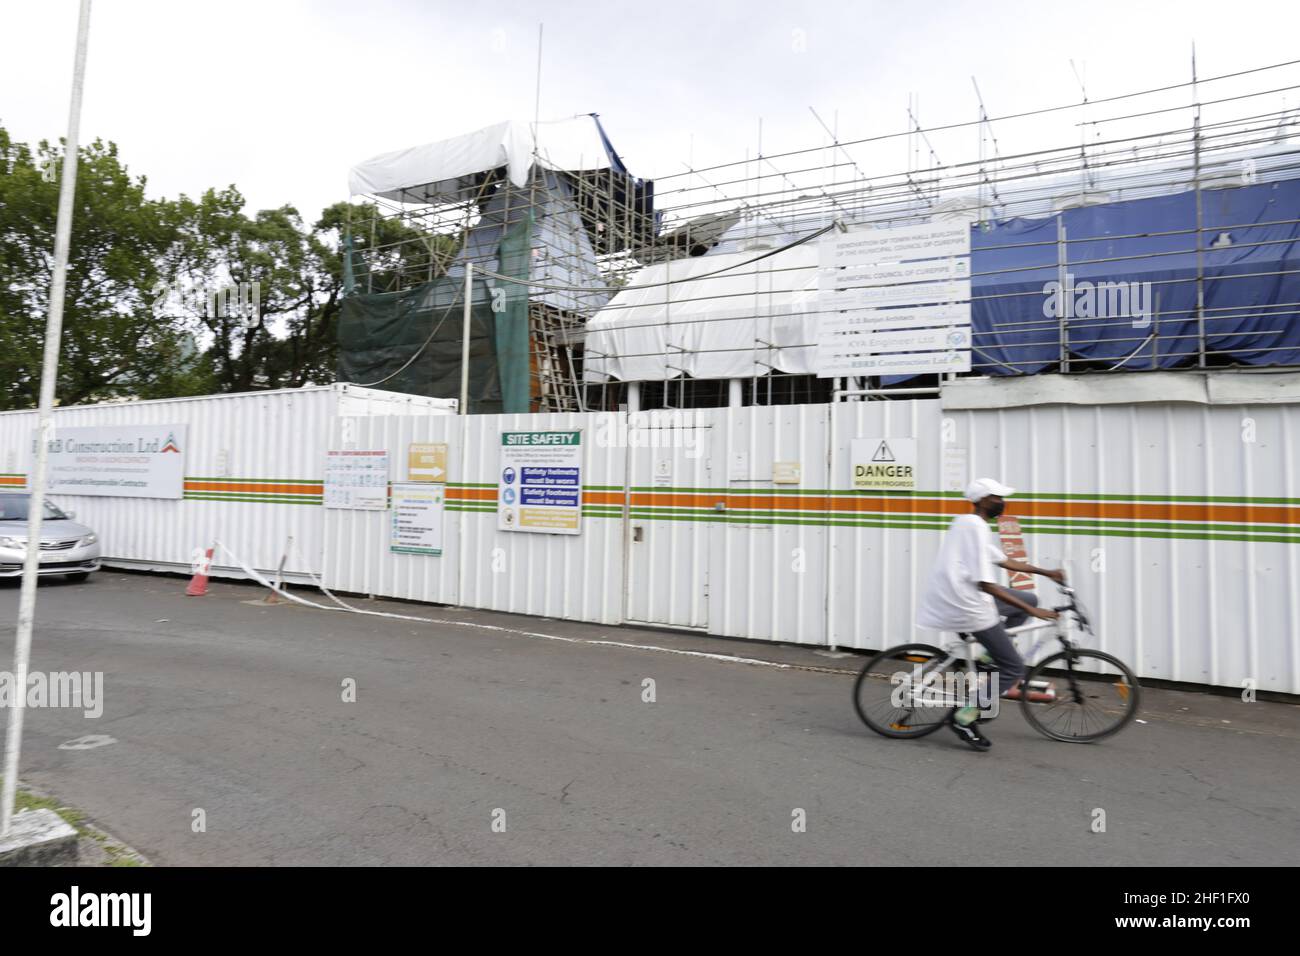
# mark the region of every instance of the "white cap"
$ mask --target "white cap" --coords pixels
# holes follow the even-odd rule
[[[980,478],[973,481],[966,490],[963,496],[972,502],[977,502],[990,495],[995,495],[1006,498],[1014,494],[1015,489],[990,478]]]

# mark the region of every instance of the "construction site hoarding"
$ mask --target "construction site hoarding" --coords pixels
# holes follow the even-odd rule
[[[1129,403],[957,409],[932,399],[626,413],[454,416],[419,401],[323,390],[60,409],[68,426],[187,423],[193,461],[183,500],[56,496],[99,532],[110,564],[187,571],[193,550],[220,540],[250,566],[270,572],[288,549],[287,578],[318,576],[333,590],[605,624],[651,624],[756,640],[866,649],[941,636],[915,627],[915,606],[946,527],[971,507],[959,490],[971,477],[994,477],[1019,489],[1006,508],[1021,532],[1012,549],[1040,567],[1063,567],[1095,623],[1097,647],[1130,663],[1142,678],[1300,694],[1300,531],[1300,401],[1207,405],[1151,399]],[[503,462],[502,449],[517,434],[581,435],[579,444],[544,446],[580,450],[580,534],[522,534],[501,528],[504,468],[540,467],[569,482],[568,463]],[[384,510],[324,508],[324,468],[329,450],[379,451],[400,462],[413,444],[446,444],[447,483],[394,484],[392,503]],[[8,463],[3,483],[21,489],[33,413],[0,414],[0,448]],[[911,488],[861,487],[856,467],[879,457],[910,467]],[[439,541],[435,503],[407,498],[444,491]],[[1052,584],[1033,579],[1045,605],[1053,601]],[[239,573],[219,553],[213,573]],[[364,406],[338,415],[344,399]]]
[[[55,408],[52,439],[70,441],[73,459],[90,458],[79,466],[97,469],[148,467],[108,462],[111,458],[137,459],[148,456],[168,463],[167,482],[180,481],[179,494],[172,495],[173,485],[151,484],[149,497],[108,494],[103,485],[75,487],[56,480],[48,488],[53,501],[97,531],[107,566],[190,573],[196,559],[218,540],[231,546],[251,568],[273,574],[283,559],[286,579],[306,581],[321,568],[327,450],[331,427],[340,422],[339,436],[371,416],[451,417],[456,403],[341,384],[280,390]],[[36,411],[0,412],[0,490],[26,491],[36,426]],[[210,573],[217,577],[246,577],[227,554],[215,554]],[[165,452],[169,438],[177,450]]]

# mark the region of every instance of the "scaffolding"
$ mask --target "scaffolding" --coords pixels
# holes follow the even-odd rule
[[[502,170],[484,172],[466,189],[424,204],[376,201],[369,220],[353,222],[354,238],[370,232],[356,281],[372,292],[394,292],[456,272],[458,261],[468,255],[493,289],[528,288],[530,408],[545,410],[795,403],[841,399],[870,400],[936,391],[938,376],[819,379],[806,359],[823,309],[814,295],[781,296],[784,289],[815,289],[819,266],[806,241],[832,227],[886,228],[938,221],[968,222],[976,244],[995,240],[1018,261],[983,269],[973,254],[971,308],[981,315],[971,341],[972,375],[1010,375],[1246,366],[1255,372],[1300,364],[1295,317],[1300,307],[1300,207],[1288,185],[1300,181],[1300,109],[1290,105],[1300,87],[1300,60],[1208,77],[1195,75],[1156,88],[1090,98],[1081,81],[1081,101],[992,116],[973,77],[972,120],[922,126],[918,102],[910,98],[902,130],[846,140],[813,109],[822,140],[804,148],[764,154],[761,142],[742,160],[669,172],[646,181],[632,179],[619,162],[606,169],[550,173],[535,167],[503,222],[569,216],[578,226],[537,230],[526,275],[506,273],[495,250],[472,236],[505,180]],[[1156,304],[1151,325],[1120,334],[1088,317],[1043,313],[1043,276],[1086,270],[1148,269],[1162,259],[1191,263],[1184,274],[1151,278]],[[1156,230],[1144,221],[1123,233],[1070,232],[1080,212],[1163,198],[1194,205],[1194,222]],[[1242,187],[1277,187],[1267,216],[1224,218]],[[691,372],[704,354],[745,358],[745,374],[711,378]],[[702,349],[697,343],[702,323],[736,321],[751,319],[748,331]],[[653,357],[657,374],[630,381],[609,372],[619,361]],[[1005,242],[1009,223],[1048,223],[1051,235]],[[1265,267],[1233,269],[1222,264],[1253,249],[1269,252]],[[1276,281],[1268,297],[1228,294],[1262,281]],[[633,301],[653,289],[654,310]],[[638,345],[645,329],[654,329],[653,348]],[[404,238],[381,241],[400,222]],[[428,253],[403,254],[404,244]],[[1191,305],[1175,305],[1192,290]]]
[[[504,164],[442,181],[370,195],[354,209],[348,228],[352,280],[350,295],[378,303],[396,302],[403,296],[419,296],[417,312],[434,325],[426,349],[438,349],[436,333],[449,324],[457,329],[464,302],[464,274],[469,263],[477,280],[472,289],[475,320],[480,338],[494,341],[496,349],[481,349],[476,361],[498,366],[499,410],[486,384],[476,397],[481,410],[528,411],[584,411],[581,358],[585,324],[610,298],[609,282],[631,258],[632,250],[652,244],[655,232],[651,186],[629,174],[610,147],[604,156],[574,163],[547,162],[546,138],[535,136],[532,160],[521,184]],[[526,328],[525,361],[511,364],[502,351],[512,324]],[[382,369],[376,383],[389,385],[399,370]]]

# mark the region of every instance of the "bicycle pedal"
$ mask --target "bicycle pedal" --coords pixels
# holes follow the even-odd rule
[[[1005,696],[1007,700],[1018,700],[1025,699],[1033,703],[1049,703],[1057,700],[1056,689],[1049,681],[1032,681],[1025,685],[1011,689]]]

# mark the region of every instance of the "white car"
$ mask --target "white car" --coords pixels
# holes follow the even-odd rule
[[[101,552],[97,536],[90,528],[72,521],[73,515],[65,513],[46,500],[41,534],[39,575],[66,575],[70,580],[83,581],[100,567]],[[27,493],[0,492],[0,578],[21,577],[27,549],[27,525],[30,497]]]

